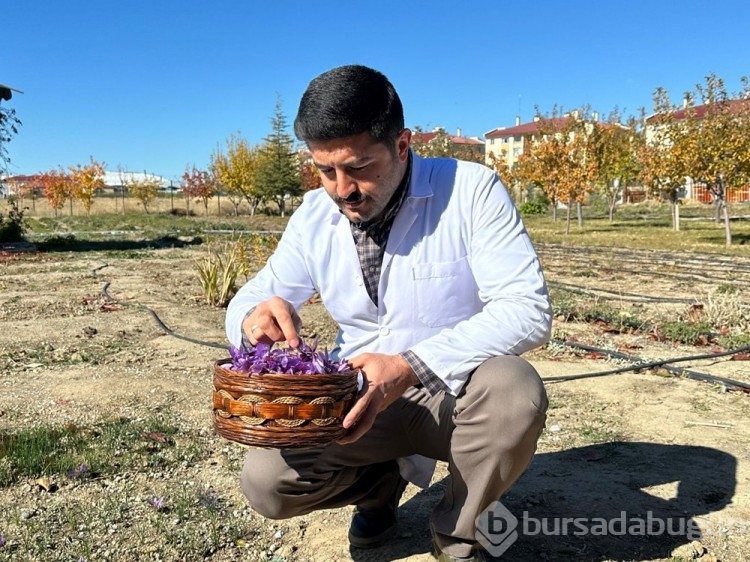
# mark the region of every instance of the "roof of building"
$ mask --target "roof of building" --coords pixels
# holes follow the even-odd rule
[[[673,119],[681,120],[691,116],[698,118],[702,118],[708,111],[711,106],[710,104],[702,104],[702,105],[690,107],[684,107],[671,113]],[[727,104],[731,113],[737,113],[743,107],[750,107],[750,99],[733,99],[725,102],[718,102],[721,104]],[[659,114],[653,114],[646,119],[647,122],[654,120]]]
[[[171,182],[164,177],[143,172],[113,171],[104,171],[104,182],[106,186],[119,186],[123,185],[128,181],[142,181],[146,179],[154,179],[159,182],[159,186],[163,188],[170,187]]]
[[[491,130],[484,135],[487,139],[508,137],[513,136],[532,134],[538,132],[541,125],[547,123],[554,125],[564,122],[569,117],[555,117],[553,118],[547,118],[535,119],[534,121],[521,124],[511,127],[502,127]]]
[[[468,137],[449,135],[448,136],[453,144],[474,145],[484,146],[484,142],[478,139]],[[436,132],[414,132],[412,136],[416,140],[426,143],[428,143],[436,137],[438,133]]]

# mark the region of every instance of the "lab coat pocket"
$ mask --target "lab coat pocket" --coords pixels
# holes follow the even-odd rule
[[[451,327],[474,314],[477,302],[475,282],[466,257],[450,262],[437,262],[417,264],[413,267],[413,274],[419,320],[429,327]]]

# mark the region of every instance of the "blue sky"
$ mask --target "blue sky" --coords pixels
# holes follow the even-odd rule
[[[155,173],[177,180],[188,166],[207,167],[211,154],[234,132],[257,144],[268,134],[277,96],[291,125],[301,93],[312,78],[331,67],[355,62],[382,70],[395,85],[405,106],[406,126],[441,127],[477,137],[496,127],[513,125],[516,115],[531,121],[536,105],[546,114],[556,105],[567,110],[587,105],[605,115],[617,106],[626,116],[651,107],[651,94],[658,85],[667,89],[675,101],[712,72],[723,78],[731,91],[740,89],[740,76],[750,75],[750,3],[745,0],[684,1],[634,0],[576,0],[508,2],[497,0],[274,1],[186,0],[4,0],[0,13],[3,22],[0,55],[0,82],[24,91],[3,105],[15,108],[24,125],[9,146],[12,174],[26,174],[87,162],[91,155],[109,168]]]

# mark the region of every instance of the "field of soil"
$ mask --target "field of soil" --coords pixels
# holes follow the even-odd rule
[[[689,371],[731,379],[729,384],[705,382],[661,371],[630,372],[560,381],[552,378],[617,369],[624,362],[607,356],[607,349],[651,360],[708,353],[720,349],[714,334],[705,334],[692,345],[667,340],[659,327],[668,321],[695,322],[724,320],[735,327],[750,321],[750,258],[662,252],[541,246],[539,250],[556,301],[555,342],[527,356],[548,381],[551,407],[536,459],[502,503],[519,519],[519,539],[497,560],[716,560],[740,562],[750,558],[750,395],[730,383],[750,384],[750,364],[745,354],[676,364]],[[139,523],[137,511],[102,530],[94,520],[84,532],[93,546],[86,560],[210,560],[337,561],[432,560],[426,519],[442,492],[445,467],[440,465],[431,487],[423,491],[409,485],[400,507],[401,533],[391,544],[375,551],[350,550],[346,538],[352,508],[322,512],[289,521],[271,522],[249,512],[238,487],[237,473],[242,451],[212,434],[210,404],[211,362],[224,356],[223,310],[204,305],[194,264],[207,250],[200,246],[149,248],[142,242],[116,251],[104,244],[81,251],[18,254],[0,257],[0,434],[5,435],[37,424],[84,425],[114,417],[135,419],[166,412],[207,449],[197,462],[171,467],[169,473],[147,472],[71,485],[61,476],[57,490],[27,480],[0,490],[0,560],[65,560],[51,544],[45,556],[27,546],[49,533],[63,542],[61,511],[70,502],[94,505],[118,494],[127,481],[127,504],[158,489],[167,499],[178,488],[198,485],[212,488],[226,509],[247,527],[210,553],[200,553],[164,542],[165,530]],[[322,307],[312,301],[302,309],[305,336],[319,335],[324,343],[332,341],[336,331]],[[641,533],[597,532],[594,519],[623,519],[631,524],[651,518],[671,523],[661,534],[654,526]],[[552,518],[586,518],[587,533],[572,525],[555,529]],[[585,344],[604,351],[582,351],[561,342]],[[172,331],[168,334],[151,311]]]

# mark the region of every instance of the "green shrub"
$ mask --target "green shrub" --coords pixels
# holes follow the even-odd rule
[[[24,241],[24,236],[27,230],[24,215],[24,210],[19,208],[16,198],[11,196],[8,199],[9,208],[6,215],[0,211],[0,242],[19,242]]]
[[[547,210],[548,204],[545,200],[540,198],[535,199],[531,200],[524,203],[518,207],[518,210],[521,215],[540,215],[544,214]]]
[[[737,334],[733,335],[722,335],[717,338],[717,342],[723,349],[730,350],[742,348],[750,346],[750,334]]]
[[[713,331],[711,325],[703,322],[695,323],[688,323],[680,321],[671,321],[662,324],[661,329],[662,335],[669,340],[690,345],[694,345],[702,342],[706,342],[710,340]]]

